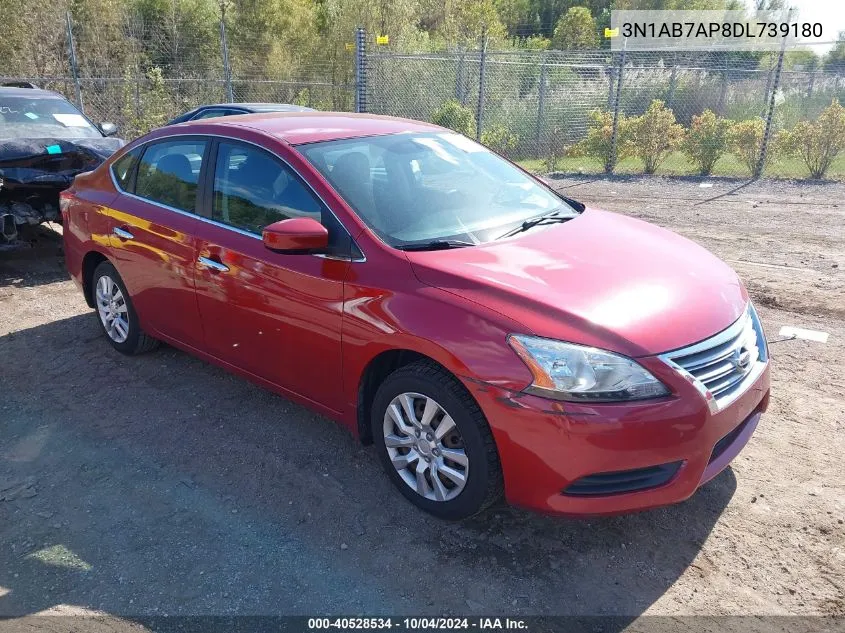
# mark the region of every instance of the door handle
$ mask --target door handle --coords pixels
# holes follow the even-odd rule
[[[228,272],[229,270],[228,266],[218,261],[209,258],[203,257],[198,258],[199,263],[205,266],[211,270],[215,272]]]
[[[134,239],[134,235],[128,231],[119,227],[115,227],[112,232],[114,235],[123,240],[129,240]]]

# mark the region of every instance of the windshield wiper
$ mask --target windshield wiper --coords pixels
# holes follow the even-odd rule
[[[476,244],[467,241],[457,240],[432,240],[434,241],[401,245],[396,247],[400,250],[407,251],[445,250],[449,249],[475,246]]]
[[[565,208],[559,208],[550,212],[525,220],[519,225],[494,239],[496,240],[506,238],[528,230],[538,225],[549,224],[568,221],[574,217],[569,214],[563,214]]]

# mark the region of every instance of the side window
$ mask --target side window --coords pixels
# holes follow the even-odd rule
[[[134,167],[141,153],[142,148],[135,148],[113,163],[111,166],[112,173],[120,189],[124,191],[132,193],[131,184],[131,178]]]
[[[259,235],[264,227],[277,221],[297,217],[312,217],[322,222],[322,205],[299,179],[278,159],[266,152],[257,148],[239,144],[219,142],[215,172],[212,217],[216,220]]]
[[[199,120],[203,119],[214,118],[236,114],[241,114],[241,112],[234,110],[220,108],[211,109],[205,110],[192,118],[191,120]]]
[[[157,143],[148,147],[141,158],[136,179],[135,195],[191,213],[195,212],[199,177],[207,141],[191,140],[180,140]]]

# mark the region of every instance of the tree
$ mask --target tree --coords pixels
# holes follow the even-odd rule
[[[39,77],[55,75],[63,75],[67,73],[65,12],[70,7],[67,0],[37,4],[37,10],[29,0],[0,0],[0,13],[3,17],[3,34],[0,38],[0,57],[3,61],[3,75],[10,76]]]
[[[820,59],[812,50],[806,49],[787,50],[784,55],[783,70],[812,71],[818,66]],[[779,52],[769,52],[760,56],[758,67],[762,70],[767,70],[776,67]]]
[[[494,48],[503,44],[507,37],[507,31],[500,19],[493,0],[458,0],[447,1],[445,17],[443,26],[439,31],[448,44],[473,48],[478,47],[482,34],[486,33],[489,47]]]
[[[614,4],[613,8],[617,10],[742,10],[746,8],[742,0],[617,0]]]
[[[571,7],[567,12],[558,22],[555,28],[552,40],[552,48],[564,50],[589,49],[597,48],[599,43],[596,21],[587,7]]]
[[[538,10],[538,3],[534,0],[494,0],[494,4],[500,19],[507,29],[509,36],[523,39],[539,34],[541,25]]]
[[[825,58],[824,63],[825,70],[840,72],[845,72],[845,30],[839,33],[837,41],[833,48],[829,52]]]

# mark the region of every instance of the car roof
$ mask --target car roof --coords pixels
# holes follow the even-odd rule
[[[18,96],[25,97],[48,98],[57,98],[67,100],[63,96],[55,92],[37,88],[28,88],[14,87],[0,86],[0,95],[5,96]]]
[[[231,127],[248,128],[274,136],[292,145],[331,140],[347,139],[368,136],[413,132],[424,132],[445,131],[441,127],[413,120],[378,115],[314,111],[312,112],[271,112],[236,115],[212,119],[206,119],[179,124],[183,130],[199,125],[220,128],[220,132]]]

